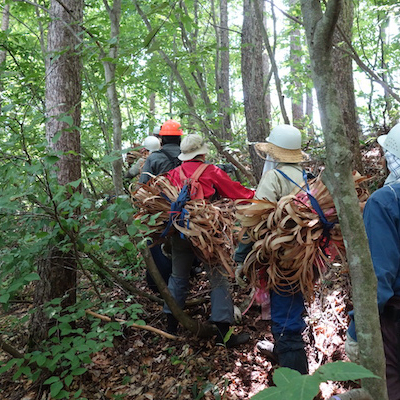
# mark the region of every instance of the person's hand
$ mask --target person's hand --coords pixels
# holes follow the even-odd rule
[[[236,268],[235,271],[235,280],[238,285],[242,288],[245,288],[247,285],[247,283],[244,278],[244,270],[243,272],[244,267],[243,263],[238,263]]]

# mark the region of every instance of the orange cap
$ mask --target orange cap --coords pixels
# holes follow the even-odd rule
[[[162,126],[159,133],[160,136],[179,136],[183,135],[182,129],[180,127],[182,126],[177,121],[170,119],[172,120],[167,120]]]

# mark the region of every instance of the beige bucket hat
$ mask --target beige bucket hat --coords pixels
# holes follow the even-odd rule
[[[192,159],[199,155],[207,154],[209,150],[208,146],[205,141],[200,135],[196,134],[188,134],[182,141],[180,147],[181,153],[177,158],[182,161],[187,161]]]

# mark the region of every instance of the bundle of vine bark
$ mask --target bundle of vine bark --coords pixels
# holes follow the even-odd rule
[[[211,202],[199,199],[187,201],[183,208],[187,211],[183,213],[171,213],[171,204],[177,200],[181,189],[173,186],[167,178],[161,175],[152,178],[147,184],[143,184],[137,189],[131,192],[132,203],[138,210],[134,217],[139,220],[150,229],[154,242],[159,240],[167,225],[168,221],[172,218],[172,224],[167,235],[180,232],[189,240],[197,257],[212,267],[217,266],[223,266],[230,276],[234,276],[232,269],[233,261],[233,253],[237,242],[234,237],[235,209],[234,201],[227,199],[223,199]]]
[[[346,265],[346,258],[345,249],[336,211],[332,197],[320,177],[309,182],[310,193],[318,202],[327,221],[334,224],[330,230],[324,230],[324,225],[316,211],[312,206],[306,191],[301,190],[295,195],[284,196],[276,204],[265,200],[250,200],[250,204],[244,205],[237,205],[236,215],[242,226],[239,236],[240,240],[254,242],[252,250],[248,255],[244,263],[244,272],[253,287],[260,287],[266,290],[271,289],[292,294],[301,291],[308,300],[313,297],[315,282],[333,261]],[[365,202],[369,195],[366,189],[362,188],[359,183],[367,179],[356,172],[352,175],[360,204]]]

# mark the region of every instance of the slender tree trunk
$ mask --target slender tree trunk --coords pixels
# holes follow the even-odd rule
[[[312,77],[317,94],[318,103],[327,151],[326,172],[324,180],[332,195],[338,215],[342,234],[344,239],[351,276],[357,333],[360,350],[361,364],[383,379],[366,379],[362,381],[362,386],[371,394],[372,398],[382,400],[387,399],[387,394],[385,380],[385,363],[376,296],[377,290],[377,281],[375,276],[369,251],[368,244],[357,196],[355,191],[351,168],[351,153],[345,131],[332,64],[332,43],[334,29],[339,17],[341,0],[329,0],[326,4],[326,10],[323,14],[320,0],[301,0],[301,6],[310,56]]]
[[[219,75],[220,81],[217,89],[220,112],[222,115],[221,134],[221,138],[227,140],[233,139],[232,138],[230,112],[230,99],[229,76],[229,42],[228,19],[228,7],[227,0],[220,0],[220,33],[219,37],[220,41],[219,49],[220,61],[220,71]]]
[[[80,58],[74,51],[79,41],[78,35],[83,15],[83,1],[73,0],[65,0],[61,6],[58,1],[52,0],[50,7],[50,14],[51,20],[47,36],[48,44],[46,62],[46,135],[49,146],[54,151],[59,152],[59,157],[57,175],[59,185],[66,185],[81,178],[80,139],[79,129],[81,116],[81,65]],[[55,298],[63,298],[61,305],[65,307],[75,303],[76,299],[76,260],[70,252],[65,253],[55,246],[49,250],[49,255],[38,264],[38,272],[41,278],[35,289],[34,302],[37,309],[31,320],[30,332],[31,345],[36,347],[47,335],[49,321],[42,307],[45,303]],[[79,184],[77,191],[81,188]]]
[[[9,25],[9,16],[10,4],[5,4],[3,8],[2,18],[1,31],[4,32],[8,29]],[[5,68],[6,55],[6,51],[1,49],[0,54],[0,94],[3,90],[3,79],[2,74],[3,76],[3,71]],[[0,113],[1,115],[2,96],[0,96]]]
[[[291,102],[292,120],[293,125],[300,129],[304,129],[304,113],[303,94],[304,92],[301,81],[297,78],[298,74],[298,66],[300,66],[302,61],[301,50],[301,41],[300,30],[298,29],[298,25],[296,25],[291,32],[290,37],[290,51],[291,71],[291,75],[294,88],[294,92],[292,96]],[[298,2],[298,0],[290,0],[290,6],[292,10]]]
[[[339,103],[342,113],[345,131],[350,143],[350,149],[353,155],[353,168],[363,173],[363,167],[360,149],[360,141],[361,129],[358,122],[356,107],[353,73],[352,58],[346,53],[335,46],[341,47],[348,51],[348,46],[342,40],[343,33],[351,42],[352,35],[353,17],[353,9],[354,5],[352,0],[343,0],[343,6],[339,18],[338,25],[335,30],[333,41],[335,45],[332,52],[334,73],[336,80],[337,89],[340,94],[339,99]]]
[[[241,64],[243,91],[247,136],[250,143],[251,143],[249,148],[254,172],[258,182],[261,177],[264,162],[256,153],[254,149],[254,143],[265,141],[267,131],[266,122],[266,114],[264,105],[263,90],[259,89],[264,87],[264,79],[262,66],[263,62],[262,49],[262,37],[260,25],[257,21],[254,8],[252,5],[252,0],[244,0],[243,5],[243,25],[242,29]],[[263,0],[253,0],[258,2],[259,7],[263,9]]]
[[[262,55],[263,65],[262,63],[264,83],[263,88],[264,88],[263,92],[265,113],[266,122],[265,125],[266,126],[265,139],[269,136],[271,128],[272,114],[271,92],[270,88],[270,84],[272,73],[272,71],[268,54],[264,51]],[[267,28],[267,18],[265,14],[263,20],[265,31]]]
[[[155,116],[156,100],[156,94],[157,93],[153,92],[150,94],[149,103],[149,112],[151,117],[149,125],[149,135],[152,134],[156,125],[158,126],[161,125],[158,121],[155,126],[154,120]]]
[[[109,15],[111,26],[111,40],[114,40],[114,43],[110,45],[110,48],[108,57],[112,58],[115,62],[105,61],[103,63],[105,74],[105,78],[107,86],[107,95],[110,105],[113,130],[113,147],[114,155],[119,158],[112,163],[113,175],[113,180],[116,196],[122,195],[124,189],[122,175],[123,161],[121,153],[122,151],[122,121],[119,98],[116,86],[116,61],[118,57],[119,35],[120,29],[121,7],[121,0],[114,0],[112,8],[111,9],[106,0],[103,1]]]

